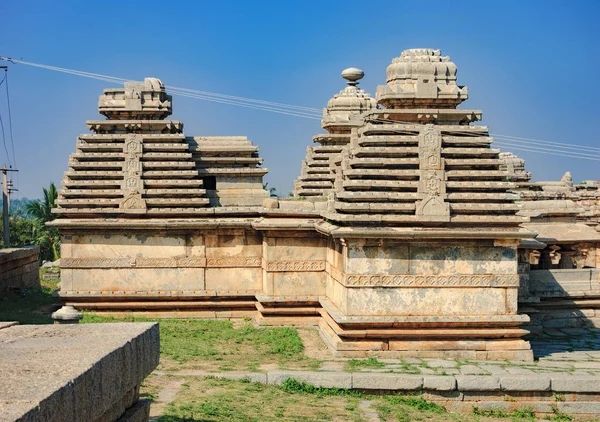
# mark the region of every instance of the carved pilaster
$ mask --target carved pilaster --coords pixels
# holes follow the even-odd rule
[[[418,188],[418,193],[421,198],[417,203],[416,214],[420,221],[445,222],[450,221],[450,213],[449,206],[447,202],[445,174],[444,167],[444,161],[441,155],[442,147],[442,136],[440,130],[433,125],[426,125],[419,135],[419,160],[420,178]]]
[[[123,181],[122,185],[123,199],[120,205],[121,210],[126,213],[142,214],[146,212],[146,201],[141,197],[144,192],[144,187],[142,177],[142,164],[141,159],[143,151],[143,142],[141,134],[127,134],[125,139],[124,148],[125,161],[123,167]]]

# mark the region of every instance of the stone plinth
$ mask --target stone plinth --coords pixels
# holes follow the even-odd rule
[[[159,363],[159,338],[158,323],[115,323],[111,324],[84,324],[74,325],[12,326],[0,330],[0,421],[24,420],[36,421],[115,421],[125,414],[130,415],[135,414],[138,419],[130,420],[148,420],[149,402],[138,401],[140,383]]]

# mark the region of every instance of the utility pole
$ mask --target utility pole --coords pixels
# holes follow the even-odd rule
[[[9,208],[10,194],[13,189],[10,189],[7,177],[7,172],[15,172],[19,170],[5,168],[7,167],[4,164],[2,167],[2,195],[3,211],[4,243],[4,247],[10,247],[10,239],[9,216]],[[11,183],[12,186],[12,180]]]

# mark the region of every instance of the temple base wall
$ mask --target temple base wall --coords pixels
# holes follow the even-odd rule
[[[63,230],[61,295],[68,304],[99,311],[138,312],[156,316],[171,311],[177,314],[212,318],[254,316],[260,325],[319,325],[322,336],[333,351],[340,356],[452,356],[470,358],[532,360],[529,344],[519,338],[528,332],[518,327],[529,319],[517,313],[518,284],[516,246],[492,241],[398,241],[358,239],[335,239],[309,229],[275,229],[267,223],[262,230],[249,225],[244,228],[111,230]]]

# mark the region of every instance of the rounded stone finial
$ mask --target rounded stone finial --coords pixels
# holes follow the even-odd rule
[[[344,69],[341,74],[342,77],[347,80],[348,85],[349,85],[353,86],[358,84],[358,80],[362,79],[364,76],[364,71],[360,69],[353,67],[345,69]]]
[[[56,324],[77,324],[83,318],[83,314],[79,312],[72,306],[64,306],[52,314],[52,318]]]

